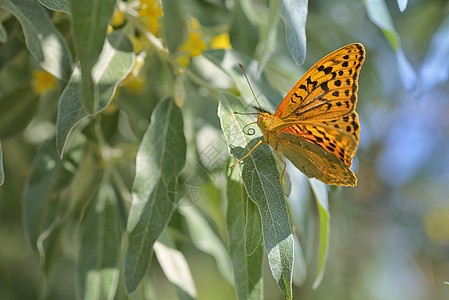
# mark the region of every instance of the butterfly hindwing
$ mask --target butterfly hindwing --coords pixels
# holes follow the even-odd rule
[[[335,185],[354,186],[357,184],[357,179],[354,174],[344,162],[321,147],[305,140],[297,136],[283,132],[278,135],[277,150],[290,160],[300,171],[310,178],[316,178],[327,184]]]
[[[290,133],[315,144],[339,158],[346,166],[350,167],[352,163],[352,158],[357,150],[358,140],[356,140],[354,136],[350,135],[346,132],[321,123],[304,123],[298,122],[298,123],[282,129],[282,132]],[[279,134],[277,140],[282,139]]]

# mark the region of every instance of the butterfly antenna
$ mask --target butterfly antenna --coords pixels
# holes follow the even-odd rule
[[[247,82],[254,97],[254,98],[256,101],[260,109],[262,109],[259,102],[258,103],[257,97],[256,97],[249,80],[245,71],[243,68],[242,64],[240,63],[239,62],[239,66],[243,72]]]
[[[260,112],[248,113],[244,113],[233,111],[233,114],[246,115],[258,115],[259,113]]]

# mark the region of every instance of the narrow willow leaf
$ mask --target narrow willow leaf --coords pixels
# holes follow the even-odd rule
[[[107,40],[97,63],[92,71],[94,82],[98,89],[99,108],[93,114],[101,112],[108,106],[114,94],[118,84],[127,76],[132,69],[134,62],[134,56],[131,43],[124,33],[120,31],[114,31],[112,34],[108,35]],[[81,78],[79,67],[75,69],[61,96],[59,104],[57,124],[57,135],[56,142],[58,153],[62,157],[69,136],[71,132],[78,123],[91,115],[84,110],[81,100],[80,90]]]
[[[234,6],[232,12],[232,21],[229,34],[231,43],[233,48],[234,49],[251,57],[254,53],[254,51],[257,45],[259,32],[257,28],[251,21],[248,17],[247,10],[243,9],[245,8],[243,1],[235,1]],[[246,30],[242,30],[243,27]]]
[[[272,87],[264,75],[257,76],[257,74],[259,67],[256,61],[251,58],[236,51],[230,50],[210,50],[202,52],[204,57],[205,57],[232,78],[243,98],[253,105],[256,105],[254,98],[242,71],[239,67],[239,62],[243,65],[256,95],[258,95],[258,99],[264,109],[274,112],[276,108],[279,104],[283,97],[280,92]],[[255,121],[256,118],[253,116],[248,123]],[[245,110],[252,109],[247,107]],[[235,62],[231,64],[228,62]]]
[[[399,75],[402,83],[406,91],[410,91],[415,90],[417,89],[418,79],[417,75],[410,62],[409,62],[402,49],[402,47],[401,47],[397,49],[396,53],[397,67],[399,71]]]
[[[182,4],[185,2],[178,0],[163,0],[163,25],[164,35],[163,37],[170,53],[174,53],[178,48],[182,44],[186,37],[186,25],[185,14],[183,13]]]
[[[59,32],[53,25],[45,9],[35,1],[31,0],[0,0],[0,6],[9,11],[16,17],[21,24],[25,37],[25,41],[28,49],[32,55],[39,63],[43,69],[60,79],[67,79],[71,71],[71,55],[65,41]]]
[[[49,9],[56,11],[60,11],[68,13],[70,13],[70,9],[69,0],[38,0],[40,3]]]
[[[433,89],[436,86],[448,80],[449,76],[449,39],[446,38],[449,36],[449,16],[447,16],[433,35],[427,50],[419,73],[422,93],[427,93]]]
[[[3,155],[2,151],[1,140],[0,141],[0,187],[4,182],[4,178],[3,161]]]
[[[312,287],[316,290],[321,282],[324,275],[328,254],[329,250],[330,230],[330,214],[328,204],[328,198],[326,186],[324,183],[315,179],[309,179],[310,184],[314,193],[318,209],[320,221],[320,247],[318,259],[317,275]]]
[[[384,0],[366,0],[365,3],[368,15],[371,21],[380,28],[396,53],[398,71],[402,84],[407,91],[414,91],[417,87],[417,75],[410,63],[402,51],[401,43],[399,35],[395,29],[389,12],[386,4]]]
[[[408,0],[397,0],[398,6],[400,11],[403,12],[404,12],[407,6],[408,2]]]
[[[114,190],[108,185],[102,185],[92,202],[89,205],[81,222],[79,230],[79,241],[78,258],[76,268],[76,281],[77,299],[114,299],[117,288],[119,276],[118,264],[120,255],[120,230],[118,222],[119,216],[116,205],[117,201]]]
[[[25,186],[23,197],[23,207],[22,211],[23,217],[23,223],[27,240],[31,247],[36,249],[38,240],[52,225],[56,220],[55,218],[58,207],[58,199],[59,193],[69,181],[64,175],[62,168],[62,162],[56,152],[54,145],[54,140],[49,140],[40,149],[36,157],[32,167],[31,173]]]
[[[136,160],[136,174],[133,185],[133,192],[127,227],[128,235],[128,246],[125,258],[124,278],[127,291],[131,292],[136,289],[147,271],[152,251],[153,245],[166,226],[170,219],[174,208],[176,192],[175,188],[177,176],[184,166],[186,155],[186,142],[183,127],[183,121],[181,112],[171,99],[165,99],[158,104],[153,113],[151,122],[139,148]]]
[[[77,166],[77,170],[70,187],[67,191],[69,199],[71,205],[81,205],[91,200],[95,195],[103,179],[104,169],[99,167],[100,163],[97,156],[99,150],[95,144],[88,144],[84,154],[80,159],[79,165]],[[70,212],[70,205],[66,205],[65,210]]]
[[[385,2],[384,0],[366,0],[365,3],[368,15],[371,21],[375,24],[381,29],[394,50],[396,51],[400,45],[400,39],[398,34],[394,27],[392,20]]]
[[[242,236],[252,224],[245,223],[246,208],[248,203],[255,205],[248,197],[244,187],[241,182],[239,173],[236,167],[228,172],[226,189],[227,201],[227,216],[226,214],[228,238],[229,243],[228,248],[232,263],[234,272],[234,281],[238,298],[239,300],[254,299],[262,299],[263,295],[263,278],[262,274],[263,258],[263,248],[262,243],[258,243],[250,255],[245,254],[245,241]],[[260,216],[256,225],[260,228]],[[258,235],[261,236],[261,231]]]
[[[292,0],[283,0],[282,3],[281,13],[281,17],[285,25],[286,34],[288,47],[291,54],[293,58],[297,65],[302,65],[305,59],[306,51],[306,38],[305,29],[307,17],[308,9],[308,0],[302,0],[298,1]]]
[[[173,247],[174,242],[170,240],[170,246],[165,242],[159,241],[154,244],[154,250],[158,261],[164,273],[170,282],[171,282],[175,285],[179,300],[197,299],[197,293],[195,285],[186,259],[182,253]],[[167,241],[168,236],[165,236],[164,241]]]
[[[0,121],[0,137],[6,137],[23,130],[29,123],[33,117],[37,108],[38,102],[38,97],[31,90],[28,85],[0,97],[0,110],[1,114]]]
[[[295,250],[294,259],[293,280],[295,286],[300,286],[305,282],[307,274],[307,266],[300,242],[296,235],[294,235],[294,244]]]
[[[4,26],[0,22],[0,43],[6,43],[8,39],[8,35],[6,30]]]
[[[215,258],[219,270],[226,280],[232,283],[232,266],[224,244],[211,228],[209,224],[194,206],[180,207],[180,212],[185,218],[185,222],[187,223],[190,235],[195,246],[202,251],[209,254]]]
[[[275,159],[269,147],[261,145],[239,165],[244,185],[250,198],[258,206],[261,217],[264,241],[272,274],[281,290],[289,300],[292,296],[292,277],[294,248],[293,237],[283,191]],[[233,111],[246,111],[242,101],[236,98],[224,94],[219,97],[219,105],[218,114],[220,118],[222,128],[228,142],[230,154],[235,158],[239,159],[249,152],[260,139],[260,134],[251,136],[246,135],[243,129],[246,124],[250,123],[248,116],[238,115],[233,114]]]
[[[252,255],[258,248],[263,236],[262,231],[262,226],[259,212],[256,204],[248,199],[246,202],[246,213],[245,236],[245,252],[247,256]]]
[[[264,29],[263,40],[262,38],[261,44],[260,51],[258,51],[257,60],[259,61],[258,72],[258,76],[262,72],[266,65],[269,59],[272,55],[275,50],[277,45],[278,27],[281,11],[281,0],[275,0],[269,2],[269,20],[267,25]]]
[[[83,105],[90,113],[94,113],[98,106],[100,101],[98,97],[98,86],[94,84],[93,68],[101,53],[105,42],[107,27],[114,11],[116,0],[72,0],[70,10],[72,14],[72,20],[75,44],[77,48],[77,55],[80,63],[81,77],[80,87],[81,91],[81,98]]]

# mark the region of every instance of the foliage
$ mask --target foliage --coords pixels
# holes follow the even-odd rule
[[[363,1],[215,0],[0,0],[0,243],[0,289],[7,299],[39,298],[52,299],[225,299],[298,298],[329,299],[410,299],[439,298],[447,292],[449,262],[446,253],[449,243],[448,164],[449,144],[447,140],[449,102],[446,82],[449,76],[448,16],[443,14],[448,5],[443,1]],[[254,99],[238,64],[243,65],[262,108],[273,113],[287,92],[307,68],[330,51],[357,41],[365,45],[368,57],[361,71],[358,110],[362,128],[355,166],[360,185],[354,189],[325,186],[322,182],[307,179],[289,164],[283,186],[279,180],[281,164],[271,148],[261,145],[239,166],[229,170],[230,164],[242,157],[263,137],[255,125],[248,127],[256,115],[237,115],[232,112],[253,112]]]

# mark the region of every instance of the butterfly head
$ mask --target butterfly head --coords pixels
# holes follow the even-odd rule
[[[266,139],[267,139],[268,128],[273,124],[273,115],[270,113],[262,109],[260,109],[260,113],[259,113],[257,122],[258,126]]]

